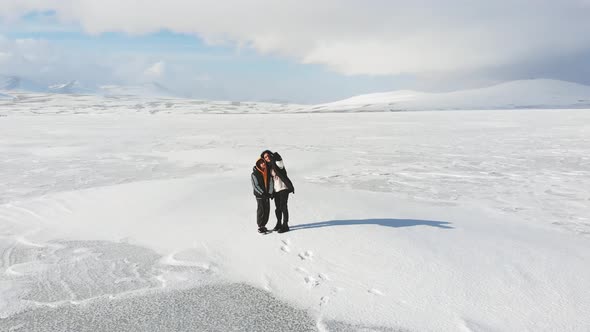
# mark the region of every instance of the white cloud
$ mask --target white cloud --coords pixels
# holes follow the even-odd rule
[[[3,52],[0,51],[0,64],[6,63],[7,62],[12,58],[12,54],[11,53]]]
[[[0,74],[15,73],[35,73],[40,71],[53,57],[53,51],[47,42],[42,40],[30,39],[9,39],[0,35],[0,63],[3,67],[0,67]]]
[[[433,0],[404,1],[398,0],[253,0],[249,1],[197,0],[101,0],[3,0],[2,16],[15,17],[31,10],[54,10],[61,21],[66,23],[79,22],[89,34],[120,30],[132,34],[147,33],[164,29],[197,35],[212,43],[229,42],[238,46],[247,45],[263,53],[271,53],[293,58],[304,63],[322,64],[344,74],[389,74],[470,71],[495,66],[510,65],[548,57],[573,54],[588,48],[590,44],[590,7],[587,0],[508,0],[486,1],[454,0],[445,1]]]
[[[137,55],[115,58],[106,54],[100,54],[91,51],[87,52],[64,47],[43,39],[33,38],[24,38],[11,39],[0,35],[0,75],[13,75],[22,77],[43,85],[48,85],[62,83],[73,80],[79,80],[90,85],[107,82],[129,82],[135,80],[142,80],[148,63],[150,59],[140,59]],[[163,64],[154,63],[151,67],[153,74],[163,73]]]

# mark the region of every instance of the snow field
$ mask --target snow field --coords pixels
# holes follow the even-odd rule
[[[590,324],[590,296],[585,288],[590,280],[589,221],[590,158],[590,112],[568,111],[372,113],[368,114],[231,114],[209,115],[125,114],[8,116],[0,119],[2,164],[0,199],[0,316],[9,327],[25,324],[31,312],[49,316],[73,309],[83,318],[87,307],[126,311],[116,303],[161,296],[182,299],[190,307],[194,304],[182,295],[200,287],[213,298],[226,296],[222,285],[248,285],[292,306],[292,318],[302,309],[313,322],[298,329],[347,330],[352,326],[415,330],[561,330],[584,331]],[[267,148],[281,152],[297,191],[289,199],[292,232],[262,236],[256,233],[255,207],[248,176],[259,153]],[[265,296],[244,290],[253,300]],[[274,226],[273,213],[268,225]]]

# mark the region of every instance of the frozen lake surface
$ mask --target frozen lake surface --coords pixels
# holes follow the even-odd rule
[[[590,324],[590,296],[586,290],[590,275],[590,110],[473,111],[400,113],[274,114],[174,114],[109,110],[95,114],[92,107],[77,106],[77,112],[56,112],[48,105],[48,113],[12,112],[8,104],[0,108],[0,154],[0,329],[18,331],[89,330],[218,331],[241,330],[261,331],[436,330],[490,331],[495,330],[585,330]],[[255,207],[248,176],[259,153],[266,148],[281,152],[297,191],[290,198],[292,233],[261,236],[256,233]]]

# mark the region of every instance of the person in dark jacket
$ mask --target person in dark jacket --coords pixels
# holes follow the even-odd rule
[[[253,188],[253,192],[257,201],[257,217],[258,233],[265,233],[269,230],[265,227],[269,219],[270,205],[269,199],[272,197],[273,189],[273,180],[272,178],[266,162],[260,157],[253,168],[253,171],[251,175],[251,179]]]
[[[289,218],[288,205],[287,205],[289,193],[294,193],[294,187],[291,180],[289,178],[282,158],[278,152],[273,153],[269,149],[262,152],[261,156],[267,164],[270,171],[271,178],[273,179],[274,190],[275,212],[277,222],[273,230],[282,233],[290,231],[288,226]]]

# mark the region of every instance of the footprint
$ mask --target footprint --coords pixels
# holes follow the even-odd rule
[[[320,282],[317,280],[312,276],[306,276],[304,279],[306,285],[311,288],[316,287],[320,285]]]
[[[370,293],[374,295],[382,296],[384,295],[380,290],[373,288],[368,290],[368,293]]]
[[[331,294],[334,295],[335,295],[345,290],[343,289],[345,288],[337,287],[332,287],[331,290]]]
[[[284,239],[280,241],[284,244],[280,248],[283,252],[288,253],[291,251],[289,246],[291,242],[290,241],[289,239]]]
[[[326,281],[330,281],[330,279],[327,275],[323,273],[319,273],[318,276],[319,279]]]
[[[301,260],[312,260],[313,256],[313,252],[311,251],[306,251],[301,253],[297,256],[299,256]]]
[[[330,297],[328,296],[324,296],[320,298],[320,301],[319,306],[322,307],[326,306],[329,302],[330,301]]]
[[[297,271],[304,275],[304,278],[305,284],[311,288],[319,286],[323,284],[324,282],[329,281],[329,279],[325,274],[321,273],[317,274],[317,278],[309,274],[304,268],[299,267],[295,269]]]

